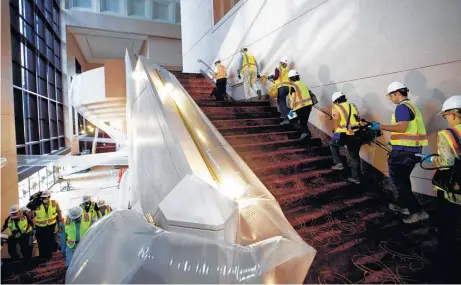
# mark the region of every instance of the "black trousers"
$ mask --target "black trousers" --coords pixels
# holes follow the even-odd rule
[[[216,82],[216,91],[215,96],[217,101],[224,101],[226,96],[227,96],[226,90],[227,86],[227,78],[221,78],[223,79],[218,79]]]
[[[298,117],[291,120],[290,121],[290,122],[293,126],[297,130],[302,133],[306,133],[310,139],[311,135],[310,131],[308,127],[308,122],[310,114],[312,109],[312,105],[309,106],[306,106],[299,109],[295,111]]]
[[[56,243],[54,231],[56,226],[56,222],[55,224],[46,226],[47,227],[36,227],[36,236],[38,244],[39,252],[39,256],[45,258],[51,258],[53,251],[54,253],[57,249],[57,243]]]
[[[416,164],[420,162],[420,158],[415,156],[415,153],[403,151],[393,151],[389,154],[388,159],[389,177],[398,194],[397,204],[402,208],[408,208],[411,215],[412,214],[421,211],[421,207],[415,195],[412,190],[412,188],[410,176]]]
[[[361,143],[360,138],[354,135],[345,135],[343,139],[339,140],[332,139],[329,146],[331,151],[334,164],[341,163],[340,150],[340,146],[347,146],[347,155],[350,163],[352,178],[358,179],[361,175],[361,166],[360,153]]]
[[[435,265],[435,270],[436,282],[443,284],[461,284],[461,205],[454,204],[444,198],[443,191],[437,191],[438,207],[437,219],[438,221],[438,242],[437,261]]]
[[[13,260],[15,260],[19,259],[19,257],[16,246],[19,244],[20,248],[23,258],[27,259],[31,258],[32,254],[33,245],[32,242],[32,234],[24,234],[20,236],[22,237],[16,238],[8,238],[8,252],[10,256]]]

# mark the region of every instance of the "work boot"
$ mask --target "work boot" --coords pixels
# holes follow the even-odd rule
[[[424,211],[420,211],[422,212],[415,213],[404,219],[403,220],[404,223],[409,224],[418,222],[429,218],[429,215]]]
[[[290,124],[288,120],[285,120],[280,123],[281,126]]]
[[[358,185],[362,183],[361,182],[358,178],[349,177],[351,178],[348,178],[348,182],[349,181]]]
[[[393,203],[389,203],[388,208],[392,211],[406,215],[409,215],[410,213],[408,208],[402,208],[399,206]]]
[[[306,133],[302,133],[299,139],[297,140],[301,141],[307,138],[308,135]]]
[[[342,163],[338,163],[336,164],[330,169],[335,170],[343,170],[344,168],[343,164]]]

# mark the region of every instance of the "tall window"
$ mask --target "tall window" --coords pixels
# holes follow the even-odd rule
[[[217,24],[240,0],[213,0],[213,6],[214,24]]]
[[[59,5],[57,0],[10,0],[10,11],[12,38],[11,36],[15,119],[16,141],[17,153],[34,155],[47,154],[65,147],[61,59],[61,41],[59,37]]]
[[[145,0],[130,0],[128,3],[128,10],[129,12],[128,14],[129,16],[144,17],[142,18],[146,17],[147,5],[147,1]]]
[[[101,3],[101,11],[106,12],[116,13],[120,13],[121,11],[121,5],[120,0],[102,0]]]
[[[92,0],[71,0],[72,6],[73,7],[84,8],[91,9],[92,7]]]
[[[156,20],[161,20],[168,21],[170,18],[170,2],[168,1],[153,1],[153,9],[152,7],[153,13],[153,19]]]

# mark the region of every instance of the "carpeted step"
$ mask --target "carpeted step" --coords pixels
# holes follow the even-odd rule
[[[320,169],[325,169],[332,166],[332,161],[331,157],[325,156],[306,156],[303,158],[298,158],[281,162],[274,163],[260,164],[256,165],[256,164],[249,163],[253,170],[257,176],[268,176],[272,174],[283,174],[285,175],[299,172],[303,169],[309,168]]]
[[[213,124],[218,130],[223,129],[227,129],[243,127],[259,126],[263,126],[279,124],[280,123],[280,119],[271,117],[266,118],[236,119],[235,118],[229,119],[216,119],[210,118],[210,116],[207,117],[212,121]]]
[[[263,113],[247,113],[227,114],[223,114],[217,113],[211,114],[207,114],[207,116],[211,121],[220,120],[234,120],[239,119],[237,120],[256,119],[261,119],[270,118],[280,122],[280,118],[274,117],[274,113],[272,112],[265,112]]]
[[[197,105],[201,107],[230,107],[251,106],[261,106],[270,107],[270,102],[268,101],[256,101],[252,102],[236,101],[211,101],[213,102],[207,101],[196,101]]]
[[[237,135],[228,135],[224,136],[225,138],[231,145],[236,146],[247,144],[258,143],[262,143],[276,141],[288,140],[295,139],[299,138],[299,132],[292,130],[293,131],[287,130],[282,132],[268,133],[241,134]]]
[[[295,130],[293,126],[289,125],[283,125],[283,126],[278,123],[277,124],[273,124],[257,126],[246,126],[242,127],[226,128],[220,128],[218,129],[222,135],[226,136],[227,135],[249,134],[264,133],[268,133],[283,132],[289,130]]]
[[[227,115],[241,114],[268,113],[272,113],[276,118],[279,114],[276,108],[268,106],[233,106],[231,107],[201,107],[202,111],[207,115],[212,115],[216,114]]]

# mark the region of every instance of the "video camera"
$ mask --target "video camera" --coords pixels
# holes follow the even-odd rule
[[[356,132],[356,136],[357,134],[359,136],[362,143],[363,144],[369,144],[377,138],[383,135],[383,132],[380,130],[374,130],[368,127],[371,125],[371,122],[367,121],[363,119],[360,119],[361,122],[364,123]]]
[[[43,199],[41,198],[42,192],[43,191],[38,191],[40,192],[35,193],[29,197],[29,203],[25,206],[32,211],[37,209],[42,203]]]

